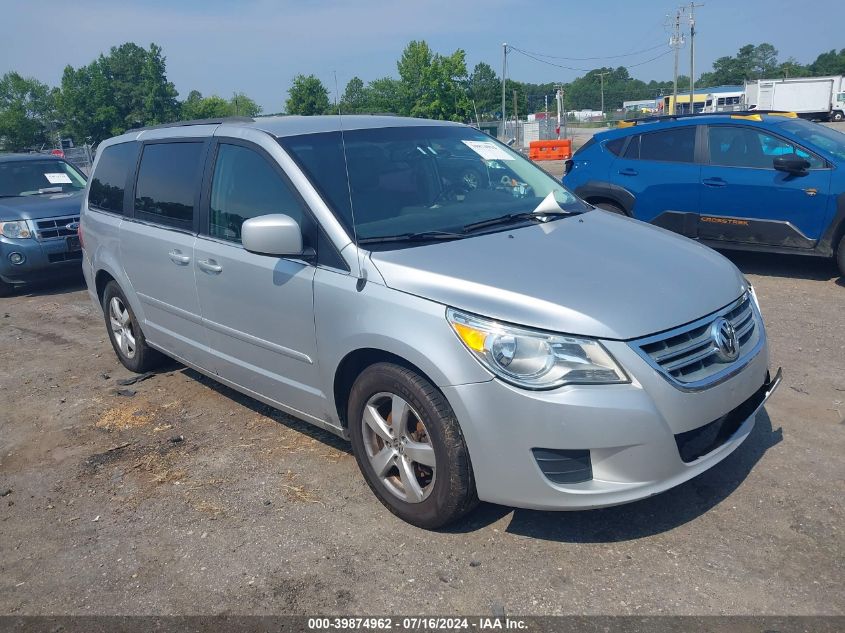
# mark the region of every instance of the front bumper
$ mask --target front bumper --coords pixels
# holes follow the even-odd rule
[[[10,239],[0,236],[0,279],[8,283],[16,284],[50,279],[62,274],[66,274],[80,269],[82,254],[78,248],[74,248],[77,242],[70,243],[68,238],[39,241],[33,238],[21,239]],[[12,253],[19,253],[23,258],[22,263],[12,263]]]
[[[461,423],[473,466],[479,498],[485,501],[530,509],[567,510],[607,507],[646,498],[680,484],[714,466],[738,447],[752,431],[756,414],[781,381],[780,369],[772,379],[768,371],[768,350],[765,344],[740,372],[725,381],[706,390],[692,393],[678,390],[642,360],[625,342],[605,343],[632,376],[631,384],[596,386],[571,386],[548,392],[532,392],[514,388],[497,380],[442,388]],[[534,450],[590,453],[591,479],[577,483],[554,483],[542,472]]]

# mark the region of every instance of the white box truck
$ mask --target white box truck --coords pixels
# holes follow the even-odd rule
[[[825,120],[842,121],[845,117],[845,76],[828,76],[824,77],[773,79],[762,79],[745,83],[745,102],[749,109],[791,111],[804,118],[815,120]]]

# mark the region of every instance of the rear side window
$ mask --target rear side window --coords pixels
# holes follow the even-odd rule
[[[180,142],[176,143],[157,143],[144,146],[135,191],[135,218],[150,221],[185,230],[192,230],[195,203],[203,146],[203,142]]]
[[[211,189],[209,234],[214,237],[235,242],[241,242],[241,226],[246,219],[268,214],[286,214],[302,225],[302,207],[288,185],[265,159],[253,150],[238,145],[220,144]]]
[[[624,146],[626,138],[624,137],[622,138],[614,139],[605,143],[606,149],[616,156],[620,155]]]
[[[640,141],[641,135],[636,136],[632,137],[630,142],[628,146],[625,151],[624,158],[631,159],[640,159]]]
[[[639,158],[643,160],[648,160],[672,162],[694,162],[696,126],[685,126],[641,135]]]
[[[91,182],[88,199],[89,207],[108,212],[123,214],[125,189],[128,173],[134,168],[135,164],[137,147],[135,143],[130,142],[113,145],[104,149],[100,157]]]

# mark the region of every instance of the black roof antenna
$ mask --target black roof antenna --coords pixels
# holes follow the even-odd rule
[[[335,93],[335,103],[338,114],[342,149],[350,207],[353,233],[353,238],[356,250],[356,255],[358,266],[358,281],[355,288],[360,292],[365,287],[367,279],[366,272],[363,267],[360,252],[357,235],[357,228],[355,220],[354,206],[351,188],[343,124],[342,111],[340,103],[338,83],[336,70],[334,71]]]

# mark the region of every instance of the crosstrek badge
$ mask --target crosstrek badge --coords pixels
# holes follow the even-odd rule
[[[704,222],[722,224],[734,225],[743,226],[748,226],[750,225],[749,221],[734,218],[730,218],[707,216],[701,216],[699,221]]]

